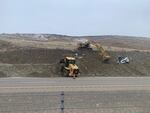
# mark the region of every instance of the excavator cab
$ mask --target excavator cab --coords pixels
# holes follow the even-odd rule
[[[92,50],[90,42],[87,40],[83,42],[80,42],[78,46],[78,50],[85,49],[87,49]]]
[[[76,61],[75,62],[75,58],[70,57],[66,57],[66,59],[65,64],[67,68],[69,65],[70,64],[75,65]]]
[[[60,61],[61,67],[61,71],[64,76],[69,76],[74,78],[78,76],[79,72],[79,69],[77,65],[76,64],[76,59],[73,57],[66,57]]]

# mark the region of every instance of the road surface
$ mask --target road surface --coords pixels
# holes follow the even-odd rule
[[[150,90],[150,77],[109,77],[84,77],[82,78],[78,78],[74,79],[70,78],[1,78],[0,81],[0,93],[7,92],[43,92],[70,91],[98,91],[117,90]]]
[[[115,78],[107,77],[103,77],[99,78],[97,77],[93,78],[87,77],[89,78],[79,78],[75,79],[69,78],[4,78],[0,79],[0,113],[60,113],[61,109],[61,91],[64,91],[65,95],[64,96],[64,113],[150,113],[150,78],[146,77],[142,78],[138,78],[130,77],[129,78],[123,77],[113,77]]]

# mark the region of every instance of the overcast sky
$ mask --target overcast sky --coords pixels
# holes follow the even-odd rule
[[[47,33],[54,34],[77,35],[123,35],[142,36],[146,36],[150,37],[150,0],[0,0],[0,33]]]

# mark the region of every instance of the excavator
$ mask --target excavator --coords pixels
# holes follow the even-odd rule
[[[76,59],[73,57],[66,57],[60,60],[61,68],[61,73],[65,76],[69,77],[73,77],[74,79],[78,76],[79,72],[79,69],[77,65],[76,64]]]
[[[111,57],[110,56],[106,51],[100,44],[93,42],[93,46],[94,44],[95,46],[98,50],[98,54],[101,56],[104,63],[108,63]]]
[[[94,46],[98,51],[98,54],[102,57],[102,61],[105,63],[108,63],[111,57],[110,56],[106,50],[98,43],[93,41],[87,40],[85,40],[81,42],[78,44],[78,50],[83,49],[88,49],[93,50]]]
[[[86,40],[83,41],[78,44],[78,48],[79,50],[82,49],[87,49],[92,50],[92,49],[90,41]]]

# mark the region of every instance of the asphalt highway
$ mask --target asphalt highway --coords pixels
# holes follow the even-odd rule
[[[69,78],[1,78],[0,81],[0,93],[19,92],[49,92],[68,91],[105,91],[128,90],[150,90],[150,77],[86,77],[80,78],[80,77],[75,79]]]
[[[57,113],[61,112],[61,92],[64,91],[64,113],[150,113],[150,77],[145,77],[141,78],[137,77],[95,77],[94,78],[90,77],[82,78],[80,77],[75,79],[69,78],[0,78],[0,113]]]

